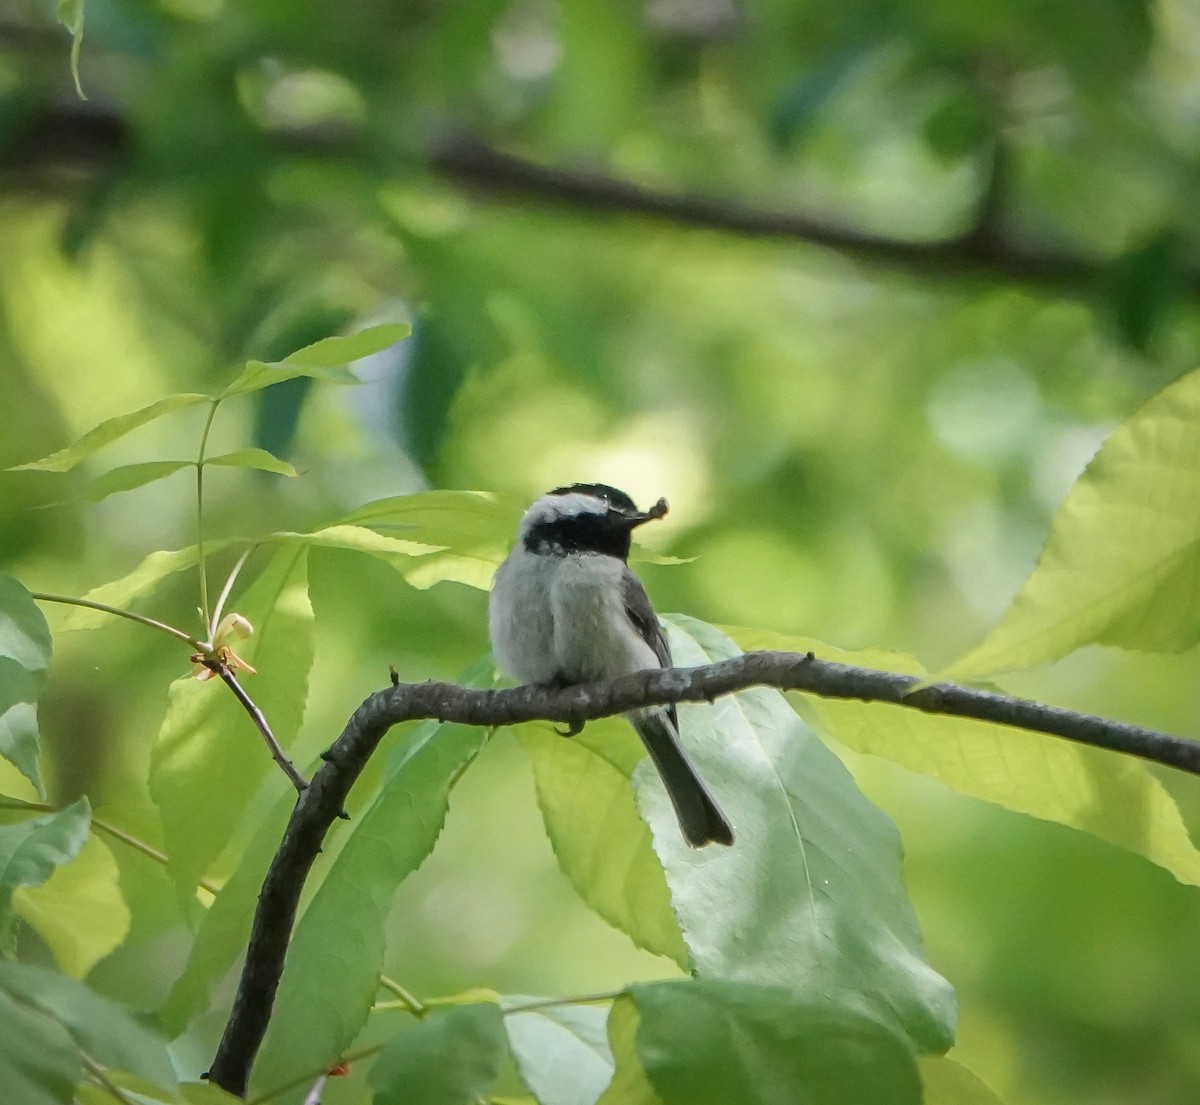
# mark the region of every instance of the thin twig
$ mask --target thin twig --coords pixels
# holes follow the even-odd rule
[[[207,574],[204,556],[204,528],[203,497],[205,453],[209,436],[221,399],[211,399],[211,405],[202,432],[196,466],[196,527],[201,607],[201,615],[203,623],[208,626],[212,620],[210,615],[207,584]]]
[[[380,987],[389,991],[399,999],[399,1005],[418,1018],[423,1018],[428,1014],[429,1008],[398,982],[385,975],[380,975],[379,980]]]
[[[522,1004],[505,1006],[502,1011],[505,1016],[522,1013],[539,1011],[543,1009],[567,1006],[611,1003],[623,994],[625,990],[618,990],[567,997],[538,999]]]
[[[167,624],[134,612],[111,606],[107,604],[86,599],[41,592],[31,592],[31,597],[38,601],[57,603],[78,606],[103,612],[151,627],[188,644],[197,651],[206,651],[207,645],[185,632]]]
[[[108,1077],[103,1067],[85,1053],[80,1052],[79,1056],[81,1063],[91,1077],[121,1105],[134,1105],[133,1100]]]
[[[242,1095],[269,1020],[303,886],[330,825],[340,815],[350,789],[385,733],[396,723],[422,719],[491,726],[538,720],[565,722],[595,719],[653,705],[707,701],[760,684],[824,696],[877,702],[930,713],[954,715],[1053,735],[1092,746],[1122,752],[1200,775],[1200,744],[1156,731],[999,694],[948,684],[925,685],[917,678],[814,659],[811,653],[754,652],[708,666],[646,671],[610,682],[555,689],[528,686],[502,690],[479,690],[441,682],[401,684],[373,694],[356,710],[298,802],[261,889],[241,981],[209,1076],[230,1093]]]
[[[238,681],[229,666],[219,659],[205,656],[200,662],[207,668],[217,674],[230,689],[254,722],[272,755],[299,793],[303,793],[310,784],[290,760],[274,735],[264,715]]]

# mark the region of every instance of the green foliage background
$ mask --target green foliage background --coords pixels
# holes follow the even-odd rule
[[[598,478],[673,506],[638,566],[659,609],[746,628],[738,642],[817,640],[877,666],[951,668],[1032,696],[1190,734],[1196,723],[1195,388],[1161,392],[1200,360],[1196,259],[1200,20],[1188,0],[1141,3],[695,3],[225,4],[218,0],[89,0],[76,99],[66,35],[47,6],[17,5],[0,31],[0,467],[62,450],[91,427],[175,393],[218,395],[248,360],[273,363],[315,340],[380,322],[411,321],[411,339],[359,365],[355,389],[297,378],[221,405],[208,454],[267,448],[301,473],[206,469],[206,527],[218,580],[238,553],[225,539],[350,524],[452,550],[423,558],[344,532],[257,556],[247,580],[308,560],[308,603],[289,606],[288,648],[315,656],[302,717],[299,661],[263,673],[306,762],[395,664],[405,678],[461,675],[485,649],[484,582],[523,503],[553,484]],[[1193,782],[1017,737],[1001,750],[985,735],[923,720],[880,734],[852,703],[808,705],[863,789],[897,820],[930,962],[960,993],[959,1061],[1010,1103],[1193,1102],[1200,1083],[1195,829],[1200,813]],[[21,928],[21,957],[72,968],[101,993],[187,1022],[210,998],[188,959],[203,907],[189,887],[233,878],[245,903],[278,835],[282,805],[251,732],[233,750],[156,740],[172,680],[187,676],[186,652],[124,622],[84,633],[52,610],[55,655],[40,703],[44,781],[63,839],[73,839],[83,796],[107,823],[171,851],[175,874],[101,833],[62,871],[89,888],[90,946]],[[453,792],[438,848],[390,902],[385,970],[421,996],[485,986],[503,993],[585,993],[679,972],[585,909],[622,923],[604,888],[569,884],[546,840],[526,751],[545,733],[493,738]],[[190,468],[143,487],[125,465],[193,459],[205,416],[199,399],[64,472],[0,473],[0,566],[32,589],[77,595],[196,539]],[[510,195],[498,203],[452,181],[437,153],[464,130],[540,164],[580,168],[666,192],[798,215],[906,246],[889,258],[821,247],[796,236],[751,237]],[[428,488],[496,491],[495,507],[420,515],[361,504]],[[171,574],[137,608],[195,631],[195,570]],[[175,1048],[183,1068],[204,1070],[229,997],[227,985]],[[363,818],[385,775],[422,766],[378,759],[351,812]],[[1154,396],[1144,421],[1122,427],[1072,499],[1067,490],[1111,430]],[[609,1033],[615,1051],[653,1004],[633,995]],[[199,930],[234,955],[239,937],[215,907]],[[229,770],[200,793],[185,774],[195,755]],[[1001,622],[1066,499],[1040,573]],[[0,792],[36,800],[19,774],[0,763]],[[362,1094],[360,1074],[330,1087],[331,1103]],[[37,892],[7,886],[32,924]],[[1183,651],[1170,655],[1082,647],[1088,643]],[[538,789],[561,768],[538,759]],[[175,790],[164,822],[152,801]]]

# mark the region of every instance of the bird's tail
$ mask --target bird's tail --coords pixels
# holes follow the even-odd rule
[[[699,847],[714,842],[731,846],[734,838],[732,829],[703,782],[680,742],[676,729],[665,712],[656,711],[630,717],[662,780],[676,812],[682,833],[689,845]]]

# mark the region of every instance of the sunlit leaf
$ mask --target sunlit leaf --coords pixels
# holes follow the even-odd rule
[[[260,448],[250,448],[206,458],[205,465],[213,465],[253,469],[291,477],[297,476],[296,469],[289,463]]]
[[[12,895],[17,888],[39,886],[45,882],[56,868],[73,860],[79,853],[88,837],[90,821],[90,808],[86,798],[82,798],[63,810],[44,814],[9,825],[0,825],[0,937],[9,930],[12,922]]]
[[[137,598],[142,597],[171,575],[196,565],[199,561],[199,551],[196,545],[177,550],[152,552],[143,559],[134,570],[122,577],[92,589],[83,596],[87,600],[122,609],[129,609]],[[99,628],[113,625],[116,616],[105,612],[81,607],[70,607],[57,627],[63,630],[78,630]],[[221,539],[205,543],[205,554],[210,555],[228,547],[246,543],[237,539]]]
[[[532,760],[539,804],[558,863],[584,901],[608,922],[628,934],[637,945],[686,966],[688,957],[671,904],[661,863],[652,848],[650,830],[638,813],[630,776],[644,754],[633,728],[618,718],[590,722],[582,734],[566,740],[546,726],[521,725],[514,732]]]
[[[630,994],[623,994],[613,1002],[609,1012],[607,1028],[608,1044],[616,1065],[612,1082],[600,1098],[598,1105],[663,1105],[648,1079],[637,1048],[637,1031],[641,1016]]]
[[[422,1020],[409,1023],[394,1035],[372,1067],[369,1078],[375,1092],[375,1105],[473,1105],[486,1096],[497,1078],[505,1055],[506,1040],[503,1019],[499,1006],[486,1003],[437,1010]]]
[[[83,1052],[100,1064],[124,1070],[163,1086],[175,1087],[176,1077],[164,1040],[125,1008],[99,995],[83,984],[48,970],[23,964],[0,962],[0,993],[38,1010],[47,1018],[60,1024]]]
[[[158,1014],[160,1021],[171,1036],[177,1036],[197,1017],[209,1008],[215,988],[247,945],[257,898],[268,868],[278,848],[295,803],[294,793],[289,787],[255,831],[238,865],[206,912],[194,939],[183,971],[176,981]]]
[[[249,361],[243,372],[219,395],[222,399],[257,391],[276,383],[302,376],[338,383],[358,383],[357,379],[344,365],[388,348],[409,335],[411,328],[406,324],[386,324],[365,329],[351,335],[326,338],[291,354],[281,361],[269,363],[258,361]]]
[[[60,969],[72,978],[83,979],[98,962],[122,943],[129,931],[130,913],[119,886],[119,870],[112,852],[102,840],[92,834],[75,859],[53,871],[48,881],[37,887],[17,888],[14,897],[16,914],[37,931],[50,948]]]
[[[735,846],[691,849],[684,842],[665,792],[649,763],[639,767],[634,782],[670,887],[672,904],[698,977],[794,986],[800,993],[837,995],[839,1007],[854,998],[858,1007],[926,1052],[944,1051],[953,1041],[956,1007],[953,989],[924,959],[919,926],[903,887],[901,842],[893,822],[860,793],[842,762],[816,738],[777,690],[758,687],[705,705],[680,705],[680,733],[735,829]],[[668,626],[674,662],[682,666],[712,663],[741,653],[719,630],[692,619],[673,616]]]
[[[167,477],[187,467],[192,466],[193,462],[176,460],[138,463],[118,467],[110,470],[97,477],[88,488],[87,495],[88,499],[94,502],[98,502],[114,494],[138,488]]]
[[[266,773],[279,770],[251,719],[220,679],[202,682],[188,676],[171,684],[167,709],[152,758],[150,786],[152,796],[161,813],[172,876],[187,896],[231,837]],[[261,574],[235,602],[235,608],[255,626],[255,635],[238,645],[239,654],[259,671],[257,675],[241,674],[244,688],[268,720],[277,740],[286,750],[291,744],[302,722],[313,655],[312,610],[307,591],[307,553],[303,547],[287,546],[277,551]]]
[[[665,1105],[773,1105],[784,1102],[813,1102],[822,1105],[920,1105],[923,1097],[914,1058],[904,1038],[864,1012],[851,994],[825,991],[819,983],[796,992],[780,987],[721,982],[670,981],[635,985],[629,989],[641,1017],[636,1030],[637,1050],[648,1079]]]
[[[917,1063],[924,1092],[924,1105],[1003,1105],[1002,1101],[979,1077],[956,1061],[946,1056],[922,1057]]]
[[[801,709],[817,729],[857,752],[878,756],[935,779],[954,790],[1016,811],[1079,829],[1149,859],[1185,883],[1200,885],[1200,858],[1174,799],[1146,765],[1134,759],[1022,729],[858,700],[803,696]],[[742,647],[808,652],[827,660],[923,677],[928,674],[913,658],[879,649],[849,653],[810,639],[738,629],[729,631]]]
[[[71,445],[39,460],[15,466],[10,471],[29,470],[64,472],[72,469],[92,454],[136,429],[169,413],[207,401],[207,397],[199,394],[175,394],[159,400],[135,411],[106,420],[86,433]]]
[[[41,785],[38,763],[38,737],[35,702],[46,682],[52,647],[50,632],[42,612],[28,591],[12,577],[0,573],[0,754],[21,771],[40,793]]]
[[[488,731],[482,727],[424,724],[401,738],[404,742],[378,797],[351,827],[351,833],[295,930],[269,1030],[253,1078],[259,1090],[284,1082],[301,1061],[333,1062],[349,1045],[367,1019],[383,967],[386,917],[396,888],[430,853],[445,821],[450,787],[483,745]]]
[[[483,492],[459,491],[434,491],[377,500],[360,507],[342,521],[347,524],[367,527],[385,535],[426,543],[433,550],[417,561],[391,561],[411,585],[423,589],[443,581],[453,581],[484,589],[489,588],[493,574],[513,542],[523,508],[514,500]]]
[[[82,101],[87,99],[82,88],[79,70],[79,63],[84,30],[85,8],[85,0],[58,0],[56,16],[58,22],[71,33],[72,39],[70,54],[70,68],[77,95]]]
[[[509,1012],[504,1019],[510,1050],[523,1080],[541,1105],[595,1105],[613,1077],[615,1063],[607,1038],[608,1008],[601,1005],[554,1005],[522,1012]],[[504,999],[503,1008],[518,1007],[532,999],[512,996]]]
[[[358,551],[385,558],[396,557],[410,558],[427,554],[431,551],[436,551],[436,546],[396,537],[382,535],[362,526],[340,524],[323,528],[307,534],[282,535],[286,538],[301,540],[314,545]]]
[[[1053,523],[1040,560],[1000,622],[978,646],[936,678],[968,680],[1051,662],[1085,645],[1098,643],[1145,650],[1180,651],[1200,641],[1200,622],[1195,603],[1200,578],[1200,376],[1198,369],[1158,393],[1127,419],[1108,438],[1069,493]]]

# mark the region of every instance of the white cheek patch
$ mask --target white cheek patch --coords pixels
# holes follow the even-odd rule
[[[546,495],[534,502],[525,515],[522,522],[522,531],[526,532],[535,526],[561,518],[586,514],[603,515],[608,512],[608,504],[593,496],[577,492],[561,495]]]

